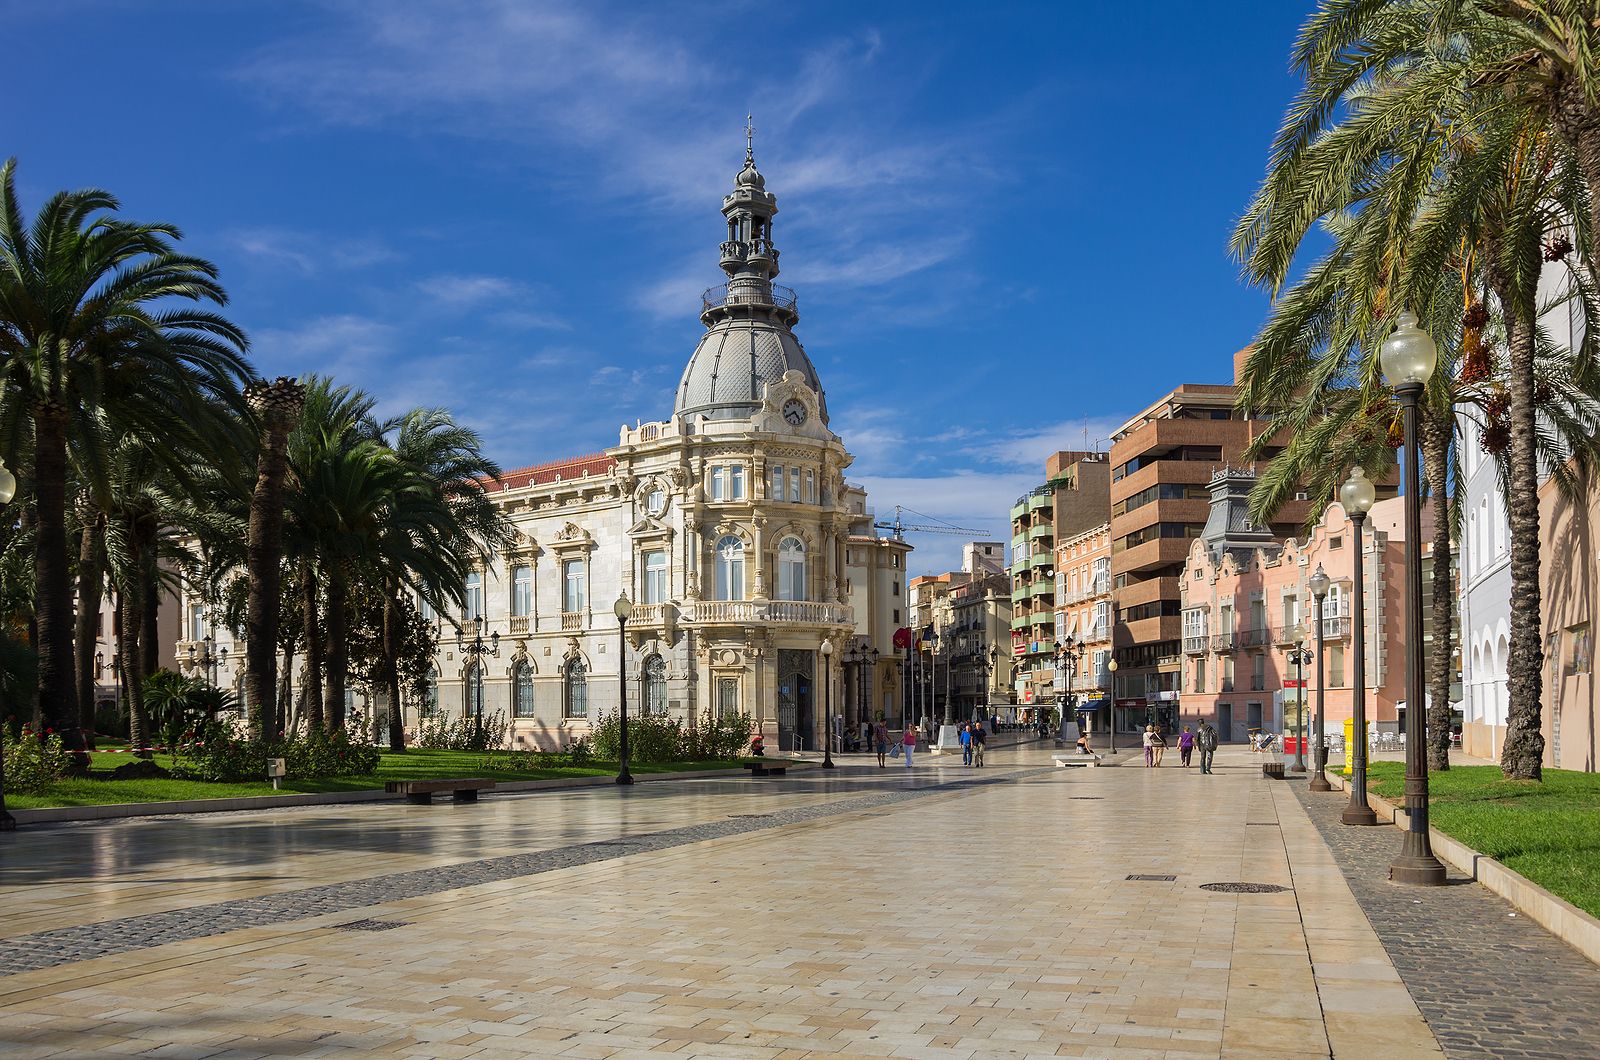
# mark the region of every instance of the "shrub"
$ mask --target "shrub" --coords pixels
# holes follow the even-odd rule
[[[378,748],[362,741],[351,742],[348,730],[314,732],[306,736],[269,743],[267,757],[283,757],[288,776],[302,778],[370,775],[377,771],[380,753]]]
[[[686,759],[686,733],[682,721],[665,715],[630,716],[628,728],[630,761],[641,763],[663,763]],[[620,716],[614,713],[601,716],[590,731],[589,742],[593,755],[601,760],[616,761],[620,758]]]
[[[413,746],[428,749],[483,751],[504,746],[510,723],[502,711],[483,717],[481,728],[472,718],[448,719],[442,716],[424,719]]]
[[[65,750],[62,740],[51,729],[37,734],[30,725],[24,725],[16,739],[9,737],[9,726],[0,726],[0,738],[4,743],[4,776],[5,790],[19,794],[40,794],[74,769],[73,756]]]
[[[345,731],[316,733],[273,741],[249,741],[235,738],[227,724],[208,721],[186,735],[174,750],[173,775],[189,779],[217,782],[265,780],[268,758],[284,758],[288,777],[303,778],[370,775],[377,770],[380,750],[361,741],[352,742]]]
[[[685,756],[687,760],[733,759],[747,752],[755,728],[753,716],[743,712],[720,715],[709,710],[701,718],[698,726],[687,734],[689,738]]]

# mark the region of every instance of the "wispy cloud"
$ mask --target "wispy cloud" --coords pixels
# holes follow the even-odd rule
[[[277,267],[288,267],[306,275],[313,275],[332,270],[353,270],[399,260],[400,253],[380,240],[362,237],[336,236],[284,228],[261,227],[236,230],[225,234],[222,238],[245,257]]]

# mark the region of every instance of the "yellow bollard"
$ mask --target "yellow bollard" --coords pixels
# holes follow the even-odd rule
[[[1345,754],[1342,775],[1351,776],[1353,772],[1353,758],[1352,753],[1354,734],[1354,718],[1346,718],[1343,723]]]

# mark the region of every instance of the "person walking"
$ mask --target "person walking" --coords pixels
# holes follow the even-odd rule
[[[978,768],[983,767],[984,750],[987,737],[981,725],[975,725],[971,734],[971,748],[974,766]]]
[[[888,748],[888,734],[883,715],[879,713],[872,727],[871,734],[873,746],[880,768],[885,768]]]
[[[1142,742],[1146,768],[1153,767],[1154,763],[1154,737],[1155,729],[1154,725],[1147,725],[1142,735]]]
[[[1167,743],[1159,725],[1154,728],[1153,744],[1154,758],[1154,767],[1160,767],[1161,766],[1164,753]]]
[[[1212,762],[1219,740],[1218,730],[1208,721],[1202,721],[1196,740],[1200,750],[1200,765],[1202,774],[1212,774]]]
[[[1187,769],[1191,764],[1191,758],[1195,740],[1191,727],[1186,725],[1182,733],[1179,737],[1179,751],[1182,765]]]
[[[963,764],[970,767],[973,763],[972,725],[964,723],[959,730],[958,739],[962,749]]]
[[[918,731],[916,726],[913,722],[905,729],[902,739],[902,746],[906,767],[908,771],[913,767],[913,756],[918,740]]]

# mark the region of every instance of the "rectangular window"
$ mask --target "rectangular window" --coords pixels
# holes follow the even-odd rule
[[[194,641],[201,641],[205,638],[204,621],[204,611],[202,605],[194,604],[189,607],[189,640]]]
[[[437,614],[433,606],[424,595],[419,594],[417,600],[417,605],[419,614],[423,621],[431,623],[436,619]]]
[[[563,562],[563,612],[576,613],[584,610],[586,597],[585,574],[585,562],[581,559],[574,559]]]
[[[660,604],[667,600],[667,559],[665,550],[651,550],[644,554],[644,574],[642,588],[643,604]]]
[[[897,627],[901,621],[901,613],[900,609],[893,609],[893,622]]]
[[[1265,653],[1253,653],[1252,658],[1252,690],[1260,691],[1265,689]]]
[[[897,578],[893,582],[893,595],[898,597],[901,593],[901,586]]]
[[[801,499],[800,491],[801,473],[800,469],[796,467],[791,467],[789,473],[789,481],[790,485],[789,494],[789,500],[795,503],[799,503]]]
[[[712,501],[724,501],[728,499],[728,467],[719,465],[712,468]]]
[[[717,684],[717,703],[719,716],[728,717],[738,714],[739,709],[738,682],[737,678],[719,678]]]
[[[805,474],[805,498],[807,503],[816,504],[816,494],[815,471],[808,469]]]
[[[1592,665],[1592,647],[1589,623],[1582,623],[1567,628],[1568,649],[1566,659],[1565,677],[1590,673]]]
[[[1221,657],[1222,669],[1220,680],[1220,692],[1232,692],[1234,688],[1234,661],[1232,655],[1226,655]]]
[[[1345,647],[1341,644],[1334,644],[1327,647],[1328,675],[1328,683],[1330,687],[1342,687],[1346,684],[1345,675]]]
[[[769,494],[770,498],[775,501],[780,501],[784,500],[785,480],[784,465],[774,465],[771,471],[771,486]]]
[[[731,466],[730,500],[742,500],[745,495],[745,469],[743,465],[735,465]]]
[[[520,565],[513,569],[512,615],[525,618],[533,613],[533,573],[530,566]]]

